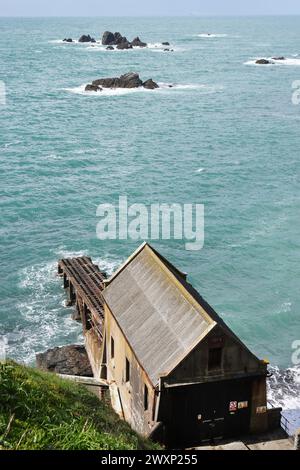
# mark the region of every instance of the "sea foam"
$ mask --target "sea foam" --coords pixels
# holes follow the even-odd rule
[[[295,366],[282,371],[277,367],[270,367],[270,371],[272,375],[268,380],[268,396],[269,402],[272,407],[283,407],[282,417],[282,424],[287,427],[290,435],[293,435],[296,429],[300,428],[300,396],[299,392],[300,388],[300,366]]]
[[[271,63],[269,64],[265,64],[261,65],[256,63],[257,60],[262,59],[262,57],[257,57],[259,58],[252,59],[245,62],[244,65],[249,65],[261,67],[283,66],[300,66],[300,58],[292,57],[294,58],[286,58],[283,60],[275,60],[271,57],[267,58]]]
[[[204,38],[224,38],[228,36],[227,34],[213,33],[212,34],[208,33],[200,33],[202,34],[198,34],[197,37]]]

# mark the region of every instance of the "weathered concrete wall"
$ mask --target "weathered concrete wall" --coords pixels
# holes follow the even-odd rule
[[[148,435],[154,425],[153,418],[153,411],[155,396],[155,392],[146,374],[138,362],[127,341],[107,306],[105,306],[105,326],[107,373],[107,378],[108,382],[115,382],[118,388],[125,420],[129,422],[133,429],[143,435]],[[148,388],[148,397],[149,405],[148,410],[144,410],[144,390],[145,384]],[[130,382],[126,382],[126,357],[130,364]],[[111,356],[111,337],[113,337],[115,353],[113,359]]]
[[[100,378],[101,365],[102,353],[102,344],[99,338],[95,332],[91,328],[91,330],[85,332],[85,346],[93,372],[94,378]]]

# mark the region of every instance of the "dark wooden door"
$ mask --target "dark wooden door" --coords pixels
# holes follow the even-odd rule
[[[250,425],[251,405],[251,380],[247,379],[239,380],[227,380],[219,382],[214,382],[197,385],[192,385],[170,389],[169,394],[169,403],[170,407],[169,422],[168,428],[171,435],[172,441],[175,445],[181,447],[198,444],[206,442],[215,442],[224,438],[235,437],[248,433]]]

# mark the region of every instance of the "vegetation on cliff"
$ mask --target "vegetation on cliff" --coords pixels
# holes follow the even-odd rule
[[[23,450],[116,450],[153,449],[158,447],[150,441],[138,436],[124,421],[123,423],[108,404],[100,401],[83,387],[69,381],[63,380],[53,374],[45,373],[10,362],[0,365],[0,450],[16,449]]]

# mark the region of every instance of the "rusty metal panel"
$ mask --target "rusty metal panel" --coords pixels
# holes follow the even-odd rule
[[[214,323],[209,317],[187,294],[183,286],[178,283],[167,265],[163,266],[158,257],[153,255],[150,249],[146,247],[136,255],[110,283],[103,292],[103,296],[139,361],[154,385],[158,383],[160,375],[168,373],[197,343],[210,329]]]

